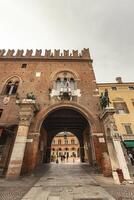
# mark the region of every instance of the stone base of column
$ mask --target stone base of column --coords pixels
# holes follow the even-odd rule
[[[22,164],[22,161],[19,161],[15,160],[17,161],[12,161],[10,164],[10,168],[9,168],[7,173],[6,176],[7,179],[18,179],[20,175],[21,168]]]
[[[24,157],[22,169],[22,174],[31,174],[35,167],[36,167],[37,163],[37,155],[38,151],[39,137],[39,133],[29,133],[26,146]]]
[[[107,150],[106,143],[104,142],[105,143],[100,143],[99,141],[99,137],[96,135],[94,135],[93,138],[95,150],[96,159],[97,163],[99,166],[103,174],[103,175],[107,177],[112,176],[112,170],[110,161],[109,156]]]

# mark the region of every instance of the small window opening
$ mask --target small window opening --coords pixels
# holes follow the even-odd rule
[[[116,114],[125,114],[129,113],[129,111],[125,102],[119,102],[117,103],[113,103],[114,107],[116,111]]]
[[[129,88],[128,86],[129,90],[134,90],[134,86],[129,86]]]
[[[129,135],[133,134],[133,132],[131,128],[131,125],[129,124],[124,124],[125,129],[127,134],[131,134]]]
[[[114,86],[110,88],[112,88],[112,90],[117,90],[117,87]]]
[[[26,68],[27,66],[26,62],[25,64],[24,62],[21,66],[21,68]]]

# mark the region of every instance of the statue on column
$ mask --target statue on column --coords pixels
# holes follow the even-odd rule
[[[34,96],[33,92],[29,92],[31,93],[27,93],[27,99],[35,100],[35,96]]]
[[[110,102],[111,103],[109,99],[109,96],[108,91],[109,90],[105,89],[104,93],[101,93],[100,100],[100,104],[102,108],[102,109],[108,107],[109,107]]]

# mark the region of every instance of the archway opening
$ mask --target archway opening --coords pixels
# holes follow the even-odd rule
[[[59,133],[55,136],[54,137],[51,144],[51,162],[54,163],[62,163],[66,164],[71,163],[80,163],[80,144],[78,138],[73,134],[69,132],[64,131]]]
[[[44,120],[41,127],[39,144],[38,151],[38,157],[37,162],[38,164],[43,163],[50,163],[51,161],[51,146],[53,138],[59,133],[63,132],[65,133],[66,132],[73,133],[77,138],[78,139],[80,148],[79,149],[80,161],[83,162],[88,162],[91,166],[93,162],[93,155],[91,131],[89,123],[84,114],[80,113],[80,111],[73,108],[67,107],[63,107],[54,110],[48,114],[46,118]]]

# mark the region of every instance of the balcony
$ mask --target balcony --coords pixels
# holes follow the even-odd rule
[[[59,101],[60,100],[71,100],[69,101],[73,100],[73,97],[81,97],[81,94],[80,89],[71,89],[71,87],[63,87],[56,89],[52,89],[50,92],[50,97],[52,98],[53,97],[57,97]]]

